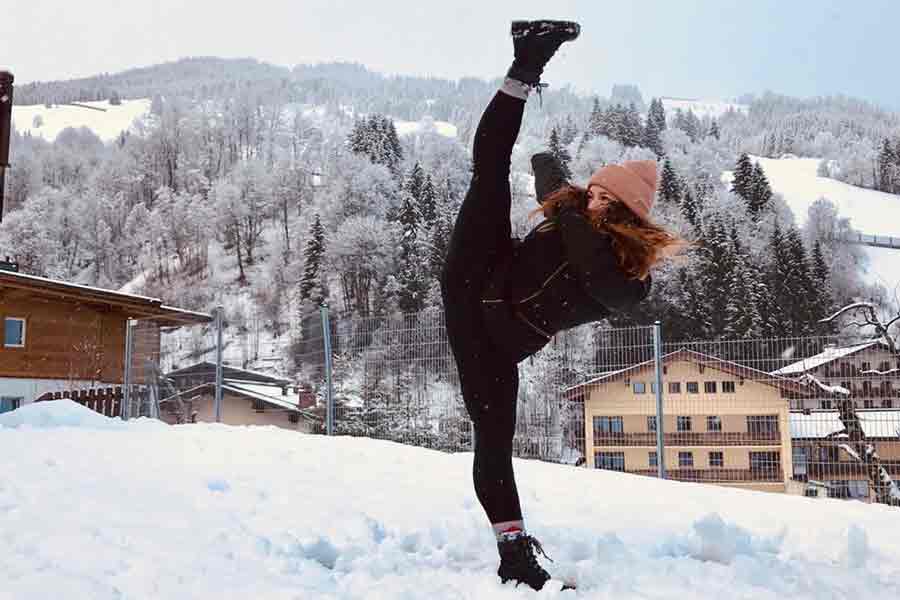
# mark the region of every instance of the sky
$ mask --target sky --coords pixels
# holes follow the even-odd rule
[[[454,79],[465,76],[489,78],[503,74],[511,61],[510,20],[524,18],[563,18],[579,20],[583,28],[582,37],[555,57],[543,78],[553,86],[570,85],[580,91],[608,95],[613,83],[637,83],[644,95],[720,99],[768,90],[803,97],[844,93],[900,110],[900,78],[896,77],[897,27],[900,22],[900,2],[893,0],[646,0],[640,2],[597,0],[257,0],[237,2],[218,0],[158,0],[136,3],[119,0],[1,0],[0,5],[0,64],[14,71],[17,83],[88,76],[193,56],[251,57],[281,65],[338,61],[358,62],[383,73],[427,75]]]

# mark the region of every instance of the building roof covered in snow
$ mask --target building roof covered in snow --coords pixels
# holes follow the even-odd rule
[[[228,365],[223,365],[223,377],[227,379],[259,382],[280,385],[287,385],[291,383],[290,379],[268,373],[240,368]],[[216,364],[210,361],[201,361],[191,365],[174,369],[166,373],[166,377],[173,378],[177,384],[179,380],[199,378],[210,381],[214,380],[216,372]]]
[[[662,360],[664,365],[682,361],[694,362],[732,375],[781,389],[786,392],[802,395],[808,395],[812,393],[809,387],[798,382],[713,356],[683,348],[676,351],[663,355]],[[655,363],[652,359],[617,370],[606,372],[585,382],[578,384],[567,389],[566,393],[569,398],[577,395],[586,387],[597,385],[618,380],[646,369],[654,368]]]
[[[71,302],[101,306],[119,311],[131,318],[152,318],[158,325],[171,326],[212,322],[212,315],[165,305],[162,300],[146,296],[126,293],[25,274],[13,271],[0,270],[0,289],[11,289],[24,296],[43,296]]]
[[[837,347],[826,347],[824,351],[811,357],[800,360],[772,372],[773,375],[786,376],[790,376],[801,375],[819,367],[850,356],[857,353],[877,346],[888,347],[882,340],[873,340],[863,343],[849,346]]]
[[[790,423],[791,437],[795,439],[820,439],[844,430],[844,426],[840,419],[839,411],[822,411],[796,412],[790,413]],[[857,410],[856,413],[866,437],[872,439],[891,439],[900,441],[900,410]],[[835,436],[836,441],[843,438]]]

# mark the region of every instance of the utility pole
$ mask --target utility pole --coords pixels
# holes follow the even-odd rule
[[[9,164],[9,146],[11,130],[11,114],[13,99],[13,85],[14,77],[12,73],[7,71],[0,71],[0,222],[2,222],[4,207],[5,177],[5,171]]]

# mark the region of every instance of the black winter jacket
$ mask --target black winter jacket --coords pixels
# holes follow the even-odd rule
[[[611,311],[629,308],[644,299],[649,292],[651,280],[628,279],[618,266],[610,236],[596,231],[579,211],[567,207],[558,216],[537,226],[520,242],[515,243],[512,253],[495,271],[482,296],[482,305],[488,332],[495,344],[506,351],[510,358],[518,362],[540,350],[557,332],[606,317]]]

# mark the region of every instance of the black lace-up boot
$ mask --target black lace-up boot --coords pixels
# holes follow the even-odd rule
[[[540,84],[540,77],[546,64],[563,43],[576,39],[580,33],[580,25],[576,22],[545,20],[535,21],[513,21],[511,28],[514,46],[514,61],[508,72],[507,77],[535,87]]]
[[[538,541],[533,537],[522,533],[517,535],[508,537],[498,542],[498,548],[501,560],[498,570],[498,575],[503,583],[511,580],[517,583],[524,583],[536,590],[540,590],[550,578],[549,573],[541,567],[535,554],[535,550],[550,561]]]

